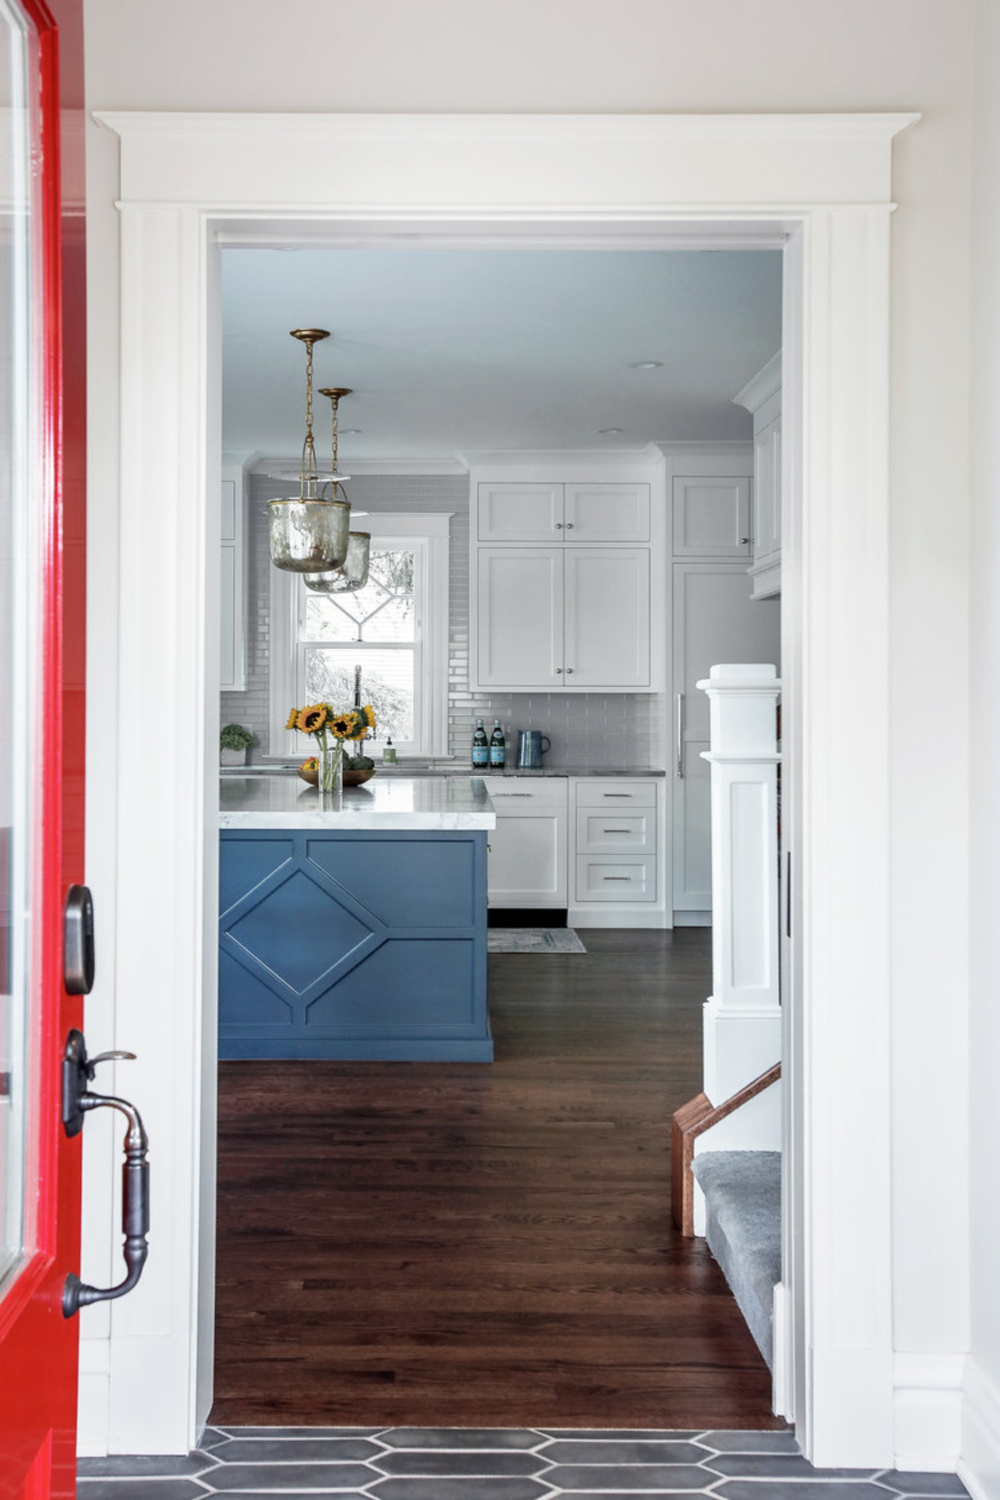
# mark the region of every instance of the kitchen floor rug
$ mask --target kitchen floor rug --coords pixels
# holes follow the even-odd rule
[[[569,928],[491,928],[488,933],[488,952],[493,953],[585,953],[586,949],[575,931]]]

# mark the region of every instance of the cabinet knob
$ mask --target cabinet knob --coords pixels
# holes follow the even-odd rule
[[[751,536],[745,536],[740,538],[741,545],[748,545],[751,541]]]
[[[563,529],[563,523],[555,523],[555,529]]]
[[[565,668],[567,675],[569,675],[573,673],[574,669],[570,668]]]
[[[557,675],[562,674],[564,668],[558,667],[555,670]]]
[[[566,523],[566,529],[574,529],[575,523]]]

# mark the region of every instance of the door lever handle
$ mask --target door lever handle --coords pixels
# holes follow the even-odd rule
[[[114,1287],[98,1288],[85,1284],[74,1273],[67,1276],[63,1292],[62,1307],[64,1317],[70,1318],[83,1306],[124,1296],[139,1280],[148,1254],[149,1194],[148,1138],[139,1112],[131,1103],[118,1097],[91,1092],[87,1086],[100,1062],[115,1059],[134,1059],[134,1053],[115,1051],[88,1058],[83,1034],[73,1028],[68,1035],[64,1054],[62,1084],[62,1120],[67,1136],[75,1136],[82,1129],[85,1113],[98,1108],[113,1108],[123,1114],[128,1122],[124,1146],[122,1225],[125,1241],[123,1252],[126,1265],[126,1276]]]

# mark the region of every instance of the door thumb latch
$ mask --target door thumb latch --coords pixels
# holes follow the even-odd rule
[[[85,1284],[73,1273],[68,1276],[63,1290],[62,1308],[64,1317],[70,1318],[83,1306],[124,1296],[137,1284],[148,1254],[147,1236],[149,1229],[149,1168],[147,1160],[148,1139],[138,1110],[126,1100],[92,1092],[87,1087],[100,1063],[116,1059],[133,1060],[136,1054],[121,1051],[105,1053],[89,1060],[83,1034],[74,1028],[67,1036],[62,1069],[62,1122],[67,1136],[72,1137],[80,1133],[86,1112],[105,1107],[118,1110],[128,1121],[123,1172],[122,1225],[125,1241],[123,1249],[127,1275],[117,1286],[102,1289]]]

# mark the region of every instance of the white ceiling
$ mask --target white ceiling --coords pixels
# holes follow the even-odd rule
[[[634,448],[651,441],[749,438],[752,419],[731,399],[781,345],[781,257],[778,251],[307,249],[241,249],[223,250],[223,446],[228,454],[298,458],[304,430],[305,350],[288,332],[297,327],[325,327],[333,335],[315,348],[315,384],[353,388],[340,407],[341,469],[354,460],[435,458],[501,450]],[[330,407],[325,397],[315,403],[319,463],[329,462]],[[662,362],[656,370],[631,368],[642,360]],[[624,429],[620,435],[598,435],[610,426]]]

